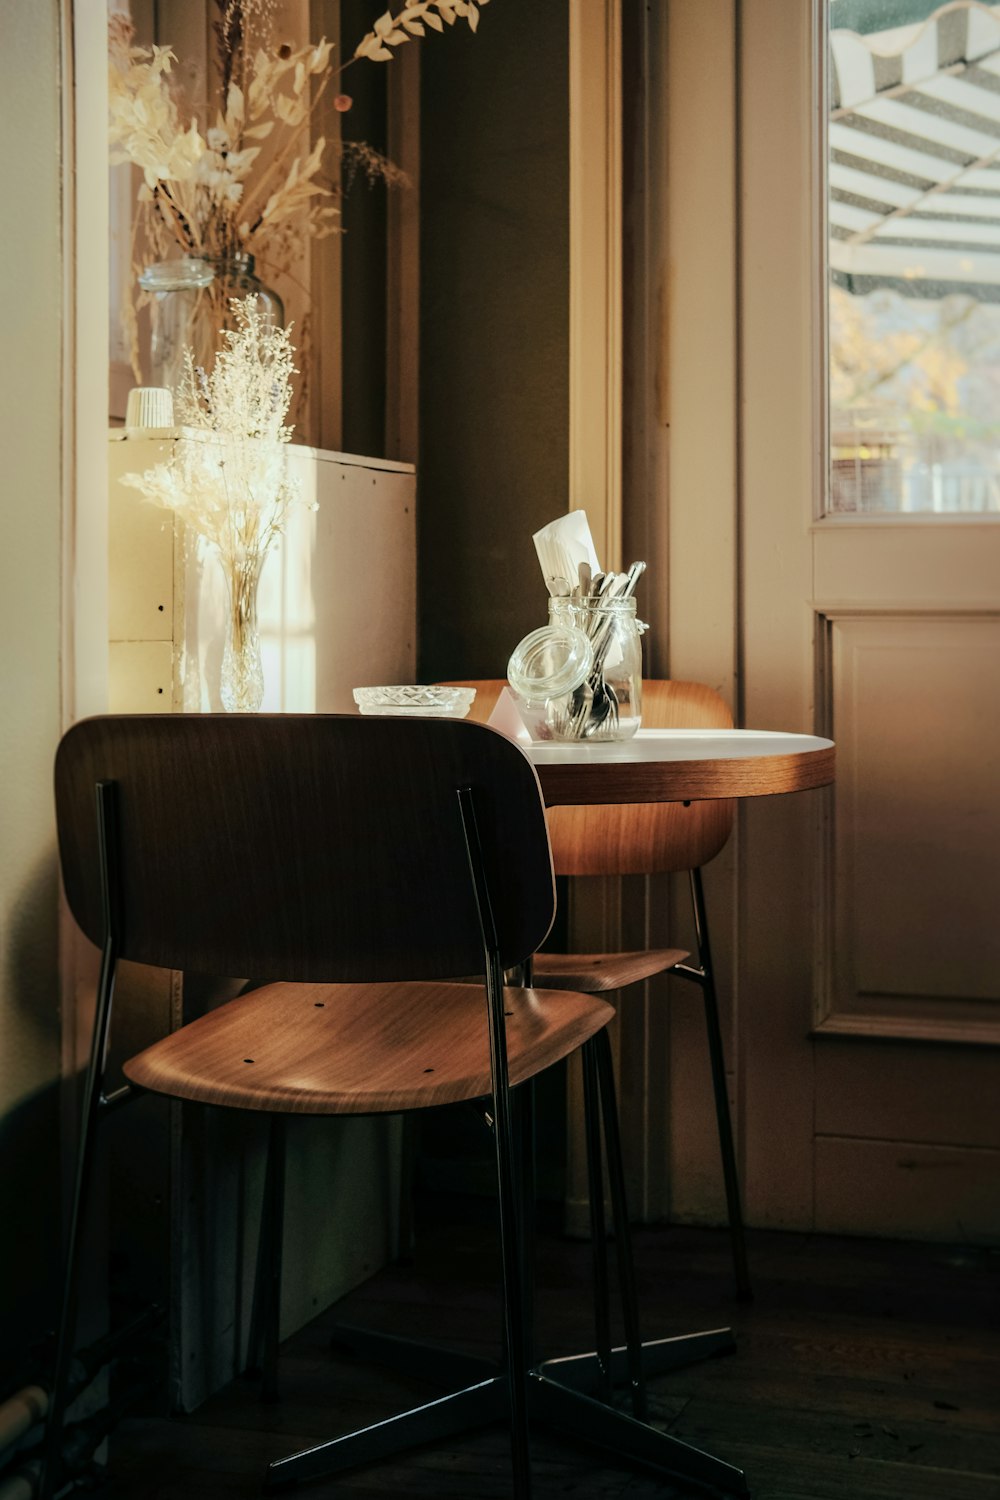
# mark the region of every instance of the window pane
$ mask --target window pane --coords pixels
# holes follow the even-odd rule
[[[828,509],[833,512],[1000,512],[1000,5],[985,6],[972,0],[830,0],[828,167],[831,474]]]

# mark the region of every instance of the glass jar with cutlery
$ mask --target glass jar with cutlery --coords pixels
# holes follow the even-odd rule
[[[611,585],[602,592],[583,593],[579,590],[549,599],[549,625],[531,633],[518,645],[508,664],[508,680],[533,740],[625,740],[633,735],[641,723],[641,631],[645,628],[636,618],[636,604],[631,592],[616,594]]]

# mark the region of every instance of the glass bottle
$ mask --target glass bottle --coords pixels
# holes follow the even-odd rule
[[[190,348],[195,366],[211,371],[222,332],[235,326],[230,304],[232,298],[254,297],[267,322],[276,327],[284,326],[284,307],[279,295],[257,278],[253,255],[240,253],[227,257],[182,257],[148,266],[139,276],[140,286],[150,295],[152,306],[151,349],[151,383],[176,390],[183,375],[185,349]]]
[[[206,262],[214,271],[214,281],[211,291],[219,314],[219,329],[229,329],[235,326],[230,307],[231,298],[245,299],[253,295],[264,320],[274,327],[283,327],[285,315],[282,300],[274,290],[264,284],[256,274],[254,256],[248,253],[240,252],[227,257],[206,257]]]

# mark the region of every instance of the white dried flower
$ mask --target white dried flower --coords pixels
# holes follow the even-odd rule
[[[182,430],[166,463],[122,476],[122,483],[139,490],[146,498],[174,512],[189,527],[215,547],[227,569],[240,565],[247,559],[261,560],[283,525],[288,506],[300,496],[297,482],[287,473],[287,446],[293,430],[286,420],[292,397],[294,353],[287,330],[270,325],[252,298],[231,301],[236,328],[223,334],[224,344],[210,373],[195,367],[189,349],[186,353],[185,376],[177,396],[177,417]]]

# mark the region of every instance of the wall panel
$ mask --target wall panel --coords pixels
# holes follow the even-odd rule
[[[1000,886],[1000,809],[995,792],[1000,760],[1000,696],[996,692],[1000,654],[1000,617],[993,615],[899,615],[874,612],[834,618],[830,624],[832,724],[838,744],[832,980],[829,1010],[948,1025],[1000,1023],[1000,926],[996,919],[996,893]]]

